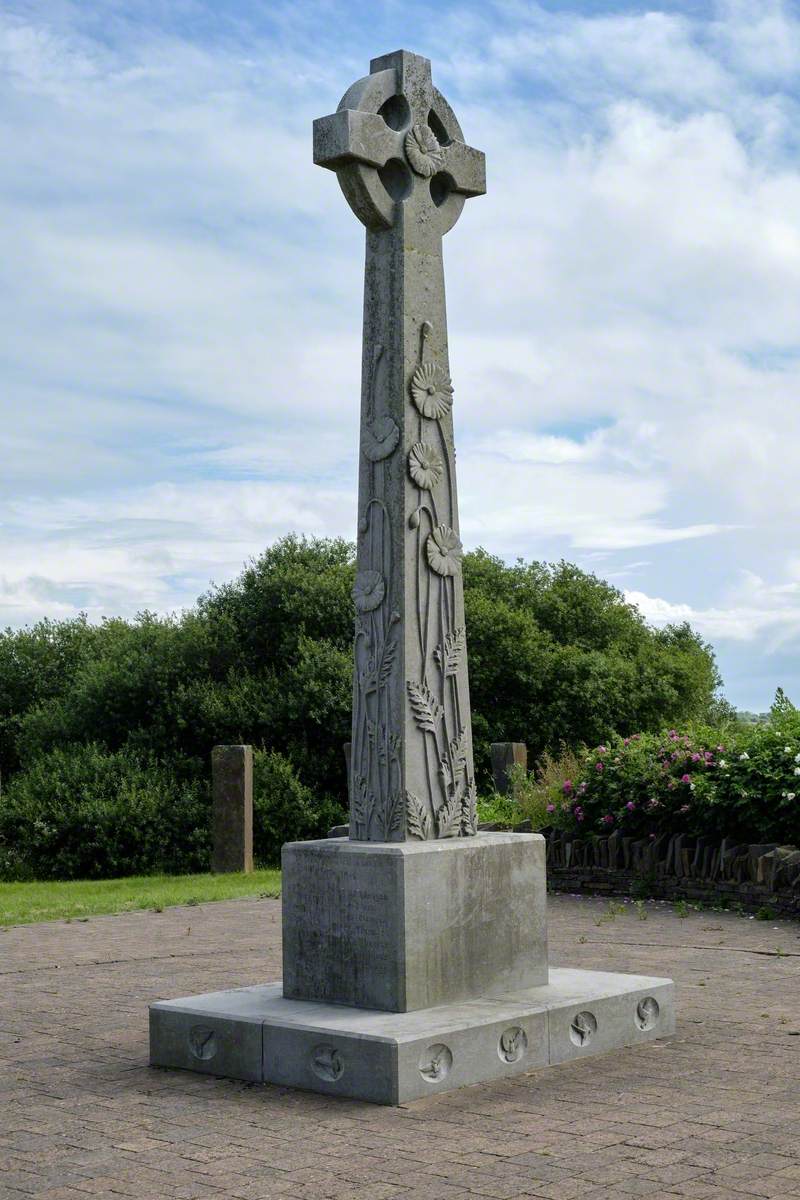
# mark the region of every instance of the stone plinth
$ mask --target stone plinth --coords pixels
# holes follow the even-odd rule
[[[212,855],[211,868],[213,873],[248,872],[253,871],[253,762],[252,747],[245,745],[215,746],[212,752]]]
[[[158,1003],[151,1007],[151,1064],[214,1075],[289,1086],[384,1104],[401,1104],[427,1095],[648,1042],[674,1033],[674,985],[667,979],[554,968],[548,985],[479,997],[470,1002],[398,1014],[286,999],[279,983],[214,993]]]
[[[411,1011],[471,999],[494,992],[527,988],[547,982],[546,906],[544,838],[534,834],[487,833],[468,839],[395,843],[352,842],[341,838],[284,845],[282,867],[284,993],[287,997],[397,1012]]]

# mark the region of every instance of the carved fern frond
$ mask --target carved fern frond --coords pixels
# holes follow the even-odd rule
[[[437,837],[441,839],[459,836],[462,816],[458,795],[453,793],[440,807],[437,814]]]
[[[390,835],[397,832],[401,829],[403,812],[402,797],[400,791],[395,791],[390,794],[387,804],[384,822],[384,827],[385,837],[388,839]]]
[[[396,656],[397,648],[397,639],[393,638],[385,643],[378,679],[380,684],[385,684],[390,676]]]
[[[457,778],[466,768],[467,764],[467,749],[466,730],[463,726],[459,732],[458,736],[451,741],[449,745],[449,756],[453,774],[453,778]]]
[[[444,674],[448,676],[456,674],[460,666],[466,647],[465,627],[460,627],[445,635],[443,646],[437,646],[434,652],[434,657],[439,667],[444,669]]]
[[[443,716],[443,709],[430,690],[424,683],[417,684],[408,680],[407,686],[411,707],[418,725],[423,730],[435,732],[437,724]]]
[[[439,772],[445,793],[449,793],[452,787],[453,779],[451,766],[448,758],[442,758],[439,763]]]
[[[429,840],[432,836],[432,828],[430,816],[426,807],[413,793],[406,791],[405,795],[406,801],[406,816],[407,832],[409,836],[423,840]]]
[[[369,816],[368,812],[367,785],[365,778],[360,775],[354,775],[353,782],[352,818],[355,833],[357,837],[366,835]]]
[[[461,802],[461,834],[469,836],[477,833],[478,820],[477,815],[477,792],[474,780],[469,780]]]

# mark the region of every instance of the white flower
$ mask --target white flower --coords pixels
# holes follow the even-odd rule
[[[717,765],[721,768],[727,768],[727,765],[726,761],[721,759]]]
[[[795,776],[800,776],[800,766],[798,766],[794,768],[794,772],[793,772]]]
[[[791,753],[791,747],[787,745],[787,746],[784,747],[784,753],[789,754]]]
[[[796,756],[795,754],[795,760],[794,758],[795,763],[800,763],[800,754],[799,752]]]
[[[796,794],[792,792],[789,792],[785,793],[785,798],[790,801],[792,801],[796,798]]]
[[[739,757],[740,761],[747,760],[749,760],[749,755],[747,752],[743,752]]]

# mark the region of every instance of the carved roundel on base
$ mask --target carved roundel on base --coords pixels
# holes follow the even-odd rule
[[[584,1047],[589,1044],[597,1030],[597,1021],[594,1015],[588,1011],[583,1011],[574,1016],[570,1026],[570,1039],[577,1047]]]
[[[194,1025],[189,1031],[188,1039],[191,1052],[194,1057],[202,1061],[207,1061],[213,1058],[217,1051],[217,1040],[215,1030],[211,1027],[200,1025]]]
[[[498,1045],[498,1053],[500,1058],[507,1063],[514,1063],[522,1060],[527,1048],[527,1036],[523,1028],[519,1026],[513,1026],[505,1030],[500,1037]]]
[[[314,1047],[310,1057],[310,1065],[315,1074],[321,1079],[331,1082],[338,1080],[344,1072],[344,1061],[339,1050],[329,1044],[321,1044]]]
[[[449,1074],[453,1061],[452,1051],[444,1044],[438,1043],[430,1046],[421,1054],[418,1065],[420,1073],[428,1082],[438,1082],[442,1080]]]
[[[636,1014],[635,1019],[637,1027],[644,1032],[653,1029],[658,1023],[660,1012],[660,1007],[656,999],[652,996],[648,996],[639,1001],[636,1008]]]

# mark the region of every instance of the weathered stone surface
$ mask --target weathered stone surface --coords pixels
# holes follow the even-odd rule
[[[356,608],[354,691],[350,780],[350,839],[377,842],[469,836],[477,830],[452,414],[453,392],[449,368],[441,239],[459,217],[466,198],[485,191],[484,155],[466,146],[455,114],[432,83],[429,60],[403,50],[372,60],[370,75],[351,86],[334,114],[314,122],[314,162],[335,171],[346,198],[367,229],[364,309],[358,521],[358,571],[353,594]]]
[[[403,1012],[547,982],[546,912],[544,838],[533,834],[487,833],[473,839],[379,845],[338,839],[286,844],[282,857],[284,987],[287,997]]]
[[[244,745],[215,746],[212,752],[212,873],[249,872],[253,870],[253,766],[252,747]]]
[[[504,795],[509,793],[510,789],[509,770],[514,766],[520,766],[523,770],[527,770],[527,747],[525,743],[507,742],[492,743],[490,749],[493,780],[495,789],[498,793]]]
[[[397,1104],[474,1083],[521,1074],[534,1068],[651,1041],[674,1033],[674,987],[668,979],[556,968],[547,985],[414,1012],[392,1014],[329,1004],[292,1001],[284,996],[278,983],[158,1003],[152,1006],[152,1063],[251,1080],[260,1077],[263,1081],[384,1104]],[[198,1027],[217,1053],[199,1060],[194,1048]],[[257,1050],[253,1024],[260,1021],[263,1040]],[[239,1026],[241,1042],[229,1034]]]

